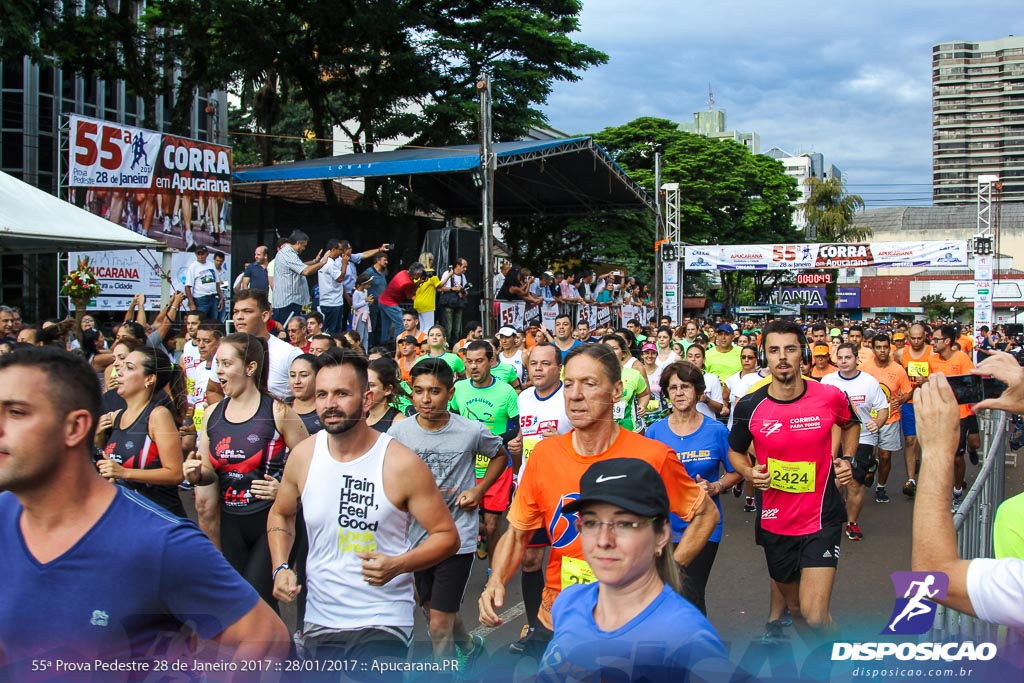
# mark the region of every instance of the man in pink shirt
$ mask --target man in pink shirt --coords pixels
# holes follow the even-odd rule
[[[384,330],[381,331],[381,339],[394,339],[402,327],[402,302],[413,299],[417,289],[424,276],[424,266],[418,262],[414,262],[408,269],[401,271],[394,276],[378,299]]]

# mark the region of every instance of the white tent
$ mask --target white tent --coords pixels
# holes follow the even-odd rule
[[[19,180],[0,171],[0,253],[47,253],[88,250],[142,249],[164,249],[164,244],[133,232]]]

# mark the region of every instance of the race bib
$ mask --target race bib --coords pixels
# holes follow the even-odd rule
[[[927,361],[909,361],[907,367],[907,372],[908,376],[911,380],[920,383],[929,377],[929,366]]]
[[[186,377],[186,393],[191,396],[194,395],[195,387],[195,382],[194,378]]]
[[[477,479],[482,479],[485,475],[491,459],[482,454],[477,454],[475,457],[475,473]]]
[[[770,487],[780,491],[791,493],[809,493],[815,491],[815,480],[816,474],[815,463],[805,461],[791,462],[768,458],[768,466],[771,478]]]
[[[194,407],[192,419],[198,434],[201,431],[206,404],[199,404]]]
[[[568,556],[562,556],[561,571],[561,587],[564,591],[567,587],[574,585],[594,583],[598,580],[593,572],[588,563],[584,560]]]
[[[613,419],[617,421],[625,418],[626,414],[626,401],[619,401],[614,404],[613,409]]]
[[[529,458],[534,448],[542,439],[542,437],[534,436],[523,436],[523,461],[524,465]]]

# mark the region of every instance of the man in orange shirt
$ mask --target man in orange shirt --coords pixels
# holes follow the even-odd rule
[[[622,393],[621,366],[608,345],[582,343],[567,354],[563,382],[566,411],[574,431],[543,439],[534,448],[524,469],[508,515],[509,527],[492,554],[492,572],[479,601],[481,625],[495,628],[504,622],[498,615],[504,605],[505,586],[519,568],[525,550],[537,529],[547,529],[551,545],[539,618],[542,628],[536,628],[530,650],[543,649],[552,634],[551,608],[557,595],[568,585],[594,582],[595,576],[583,558],[575,514],[564,513],[562,507],[579,497],[579,479],[592,463],[613,458],[634,457],[648,462],[661,474],[669,494],[671,511],[689,523],[673,554],[677,562],[685,567],[702,549],[719,521],[718,511],[704,489],[691,479],[674,452],[665,445],[621,428],[612,418],[613,406]]]
[[[909,328],[909,345],[897,350],[895,358],[907,372],[913,391],[927,381],[929,370],[928,362],[933,353],[928,336],[930,330],[922,323],[916,323]],[[917,439],[913,399],[911,395],[901,409],[901,419],[903,435],[905,439],[904,456],[908,475],[908,479],[903,487],[903,493],[910,498],[916,494],[916,478],[917,466],[920,456],[920,450]]]
[[[902,437],[901,414],[903,404],[910,398],[912,389],[908,375],[902,365],[893,361],[891,356],[892,350],[888,335],[880,332],[873,337],[872,344],[874,359],[864,363],[860,368],[876,379],[882,387],[890,402],[889,417],[878,433],[878,467],[875,492],[876,502],[887,503],[889,499],[885,488],[891,468],[891,454],[902,447]]]
[[[934,353],[929,359],[929,375],[940,372],[947,377],[966,374],[975,366],[965,351],[956,351],[952,347],[957,338],[956,328],[951,325],[941,325],[934,333],[932,339]],[[960,440],[954,460],[954,475],[953,506],[954,510],[958,508],[963,496],[966,466],[964,460],[964,450],[969,451],[972,463],[977,465],[978,459],[977,451],[980,446],[980,436],[977,418],[968,405],[960,405]]]
[[[836,372],[838,368],[832,364],[830,356],[830,349],[828,345],[824,343],[815,343],[812,348],[813,352],[813,363],[810,373],[810,377],[819,381],[826,375]]]

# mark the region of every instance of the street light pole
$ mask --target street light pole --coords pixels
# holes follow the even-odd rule
[[[480,94],[480,117],[481,153],[479,170],[481,177],[483,262],[483,327],[485,335],[490,335],[492,330],[491,323],[494,295],[492,273],[492,243],[494,208],[493,203],[493,191],[495,160],[493,155],[491,85],[490,76],[484,72],[475,86]]]

